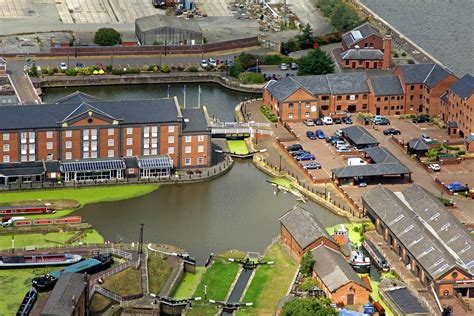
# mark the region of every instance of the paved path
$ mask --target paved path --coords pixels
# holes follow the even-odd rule
[[[24,75],[22,67],[19,63],[15,66],[9,65],[9,68],[12,72],[11,77],[10,77],[16,93],[20,101],[20,104],[24,105],[29,104],[41,104],[42,102],[31,82],[29,77]]]

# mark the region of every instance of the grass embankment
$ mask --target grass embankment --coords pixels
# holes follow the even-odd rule
[[[92,312],[100,312],[111,304],[116,302],[96,292],[92,298],[92,299],[89,306],[89,310]]]
[[[254,304],[252,308],[244,309],[238,311],[237,315],[270,315],[275,313],[279,300],[286,294],[296,272],[298,267],[296,262],[285,252],[281,243],[277,242],[268,248],[265,252],[264,260],[276,262],[273,266],[267,265],[260,266],[256,271],[255,275],[249,287],[246,292],[242,302],[248,303],[252,302]]]
[[[207,298],[205,301],[212,299],[218,301],[223,301],[226,297],[231,285],[236,277],[239,267],[236,263],[226,262],[222,260],[218,259],[213,262],[212,266],[208,268],[204,274],[198,287],[194,295],[196,297],[202,297],[204,301],[204,286],[207,285]]]
[[[87,204],[111,201],[123,200],[144,195],[149,193],[159,188],[159,184],[141,184],[139,185],[100,186],[96,187],[72,188],[45,190],[32,190],[17,192],[8,192],[0,194],[0,204],[14,204],[14,202],[44,200],[74,200],[80,203],[80,208]],[[72,213],[75,209],[60,210],[54,214],[35,216],[27,216],[30,218],[38,217],[47,218],[56,218],[66,216]]]
[[[185,272],[185,273],[179,285],[173,294],[173,298],[180,299],[188,298],[192,297],[203,274],[206,268],[203,267],[196,267],[196,274]]]
[[[227,144],[229,149],[230,154],[231,153],[243,155],[248,154],[249,152],[248,148],[244,140],[227,140]]]
[[[140,269],[136,269],[131,267],[120,272],[105,279],[102,287],[119,295],[124,296],[130,295],[137,294],[141,292],[141,273]]]
[[[266,180],[270,183],[278,185],[284,187],[288,189],[292,189],[292,187],[291,180],[285,177],[276,177]]]
[[[362,224],[360,223],[344,223],[344,225],[347,230],[349,234],[349,237],[351,241],[354,245],[358,245],[358,243],[362,243],[363,239],[362,230]],[[341,224],[337,224],[337,225],[326,227],[327,232],[331,235],[333,235],[335,230],[340,230]],[[368,230],[374,230],[374,225],[370,222],[368,222],[364,224],[366,232]]]
[[[149,290],[152,293],[159,294],[171,273],[172,271],[172,266],[164,259],[157,255],[150,255],[148,258],[148,268]]]

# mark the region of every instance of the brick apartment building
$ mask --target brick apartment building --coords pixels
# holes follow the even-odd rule
[[[65,180],[82,180],[123,178],[134,168],[127,168],[124,157],[139,159],[140,164],[149,166],[147,174],[142,167],[140,176],[159,176],[173,168],[205,167],[210,165],[211,140],[206,109],[181,109],[176,98],[152,100],[122,101],[101,101],[94,97],[77,92],[52,104],[29,106],[0,106],[0,184],[18,181],[20,175],[23,180],[45,180],[36,173],[28,175],[35,168],[44,169],[42,174],[51,174],[48,169],[54,169],[53,174],[57,177],[61,174]]]
[[[271,81],[264,87],[263,98],[263,104],[271,108],[282,122],[296,121],[302,121],[307,118],[315,119],[324,116],[343,116],[347,113],[371,113],[375,115],[427,114],[434,116],[441,114],[440,98],[454,82],[458,80],[456,76],[445,69],[435,64],[398,65],[391,76],[373,77],[369,78],[365,72],[356,72],[342,73],[314,76],[291,76],[279,81]]]
[[[451,85],[441,99],[443,119],[447,122],[448,134],[453,135],[459,134],[460,137],[464,138],[474,132],[474,77],[468,74],[467,74],[455,83]]]

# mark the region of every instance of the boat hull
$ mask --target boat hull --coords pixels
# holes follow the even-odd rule
[[[70,265],[78,262],[82,260],[82,257],[79,255],[72,255],[72,257],[68,259],[52,261],[45,260],[41,261],[24,262],[6,263],[2,261],[0,261],[0,269],[7,269],[24,268],[28,268],[46,266],[59,266]],[[42,258],[42,256],[38,255],[37,258]],[[27,258],[32,258],[32,256],[27,256],[29,257],[24,257]]]
[[[363,263],[365,264],[360,264],[354,263],[356,264],[351,263],[352,268],[358,273],[369,273],[370,271],[371,264],[369,263],[370,264]]]

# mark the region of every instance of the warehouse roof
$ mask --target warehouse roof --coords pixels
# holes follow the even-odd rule
[[[424,84],[431,88],[451,74],[449,71],[442,67],[437,64],[409,64],[407,65],[402,65],[398,66],[402,74],[405,84]]]
[[[280,223],[284,225],[285,227],[297,242],[302,249],[306,248],[312,243],[318,239],[322,237],[326,237],[327,239],[332,240],[332,238],[325,229],[324,225],[318,221],[316,217],[308,211],[303,208],[299,206],[294,206],[292,209],[279,218]]]
[[[377,49],[365,49],[357,48],[355,49],[350,49],[340,54],[342,60],[383,60],[384,56],[383,52]]]
[[[378,76],[376,77],[370,77],[370,81],[375,96],[384,96],[399,95],[403,95],[404,92],[399,76]]]
[[[66,273],[61,274],[43,309],[40,315],[73,315],[79,300],[84,294],[88,285],[87,275],[76,273]]]
[[[407,174],[411,173],[410,169],[409,169],[404,165],[398,162],[392,162],[388,163],[373,164],[361,165],[354,165],[331,169],[332,174],[337,178],[345,178],[364,177],[368,177],[390,175],[396,175]]]
[[[449,87],[449,89],[455,93],[462,99],[467,99],[472,95],[474,94],[474,78],[471,74],[467,74],[464,76],[458,81]]]
[[[369,23],[367,22],[366,22],[361,25],[348,32],[347,32],[342,35],[342,39],[346,45],[348,47],[372,35],[375,35],[379,37],[382,37],[380,33],[377,28],[376,28]]]
[[[420,313],[424,315],[428,313],[427,309],[420,303],[416,297],[411,294],[409,290],[405,287],[395,287],[390,289],[385,290],[385,294],[388,295],[391,300],[403,314],[403,315],[416,314]]]
[[[142,32],[166,27],[200,33],[202,33],[202,29],[196,21],[191,19],[178,18],[178,17],[157,14],[136,19],[136,24]]]
[[[347,127],[342,129],[344,137],[348,138],[353,144],[357,146],[372,145],[378,145],[379,143],[366,129],[360,126],[354,125],[353,126]]]
[[[436,279],[455,267],[465,270],[469,273],[469,267],[465,265],[447,244],[449,240],[445,242],[439,236],[431,225],[421,218],[420,211],[414,211],[414,207],[418,210],[421,204],[416,206],[419,202],[414,201],[423,198],[428,198],[428,195],[420,194],[419,189],[415,183],[402,192],[394,193],[381,185],[378,186],[363,196],[363,202],[368,211],[374,213],[389,229],[415,259],[427,272],[431,278]],[[447,222],[441,224],[444,229],[454,229],[455,236],[458,236],[458,225],[454,222],[457,219],[451,218],[446,218]],[[413,194],[408,193],[412,190],[416,192]],[[474,261],[470,264],[474,265]]]
[[[53,103],[80,103],[87,102],[102,101],[102,100],[91,95],[78,91],[75,92],[64,97],[60,99]]]
[[[338,289],[347,284],[353,282],[365,288],[368,288],[349,264],[341,253],[327,247],[323,243],[316,248],[311,251],[314,261],[313,270],[318,276],[330,292],[334,292]]]
[[[208,129],[208,123],[207,110],[204,106],[202,110],[201,108],[183,109],[181,110],[184,118],[183,131],[185,133],[202,132],[206,132]]]
[[[400,162],[389,150],[384,147],[375,146],[375,147],[364,148],[364,152],[377,164],[384,163],[386,163]]]
[[[47,171],[43,162],[22,162],[20,163],[4,163],[0,164],[0,176],[22,176],[41,175]]]

